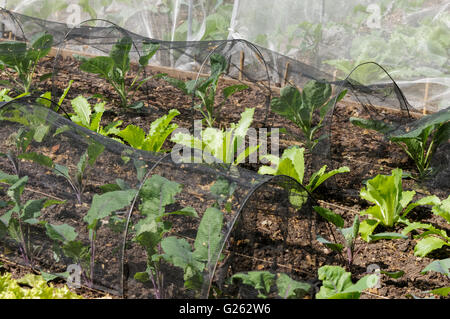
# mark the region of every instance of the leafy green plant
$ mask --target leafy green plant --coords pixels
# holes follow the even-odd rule
[[[169,135],[178,128],[178,125],[174,123],[170,123],[174,117],[180,114],[179,110],[171,109],[168,114],[161,117],[151,123],[150,129],[147,135],[145,134],[144,130],[137,126],[131,124],[121,131],[114,134],[120,137],[131,146],[137,149],[146,150],[144,151],[160,152],[164,143]]]
[[[183,270],[184,274],[185,287],[194,290],[199,291],[206,282],[206,278],[211,275],[210,270],[220,258],[219,253],[223,239],[222,231],[223,223],[223,213],[215,207],[209,207],[204,213],[197,231],[196,238],[193,247],[184,239],[171,236],[162,239],[161,246],[164,253],[160,256],[166,260],[166,261]]]
[[[36,100],[38,103],[48,108],[50,108],[54,110],[52,111],[58,112],[68,93],[73,83],[73,80],[70,80],[68,85],[67,86],[63,91],[57,102],[52,103],[51,101],[53,101],[52,92],[48,91],[42,94],[41,97]]]
[[[81,267],[82,271],[82,276],[87,283],[92,286],[94,278],[94,268],[95,264],[97,232],[102,225],[102,221],[108,217],[114,216],[114,213],[130,205],[138,192],[134,189],[112,191],[101,195],[95,194],[90,207],[87,213],[83,218],[89,233],[89,245],[84,244],[83,242],[77,239],[79,235],[75,228],[67,224],[58,225],[47,223],[45,224],[47,236],[53,240],[55,244],[53,248],[55,255],[59,258],[63,255],[73,260],[73,262]]]
[[[119,95],[122,107],[128,107],[129,95],[132,92],[131,100],[139,88],[153,76],[148,77],[138,81],[140,75],[149,61],[159,49],[159,44],[153,43],[143,43],[143,53],[139,60],[139,69],[131,82],[128,86],[126,79],[130,68],[130,59],[129,54],[133,44],[131,37],[125,36],[116,42],[113,46],[108,56],[99,56],[91,58],[76,56],[81,62],[80,69],[86,72],[96,74],[111,84],[114,89]]]
[[[420,229],[425,231],[413,237],[420,239],[414,248],[414,253],[416,256],[423,257],[435,250],[440,249],[445,246],[450,246],[450,237],[445,229],[439,229],[432,225],[418,222],[411,222],[406,219],[402,221],[407,225],[402,232],[403,236],[411,232]],[[428,205],[434,204],[431,211],[437,216],[440,216],[446,220],[449,225],[450,223],[450,196],[441,202],[438,198],[434,198],[434,201]]]
[[[228,70],[228,63],[225,57],[217,53],[213,53],[210,57],[211,72],[208,78],[202,78],[198,80],[191,80],[186,82],[166,76],[162,78],[185,93],[185,94],[192,95],[200,99],[201,103],[193,107],[201,112],[204,118],[208,127],[212,127],[218,118],[220,113],[220,110],[227,100],[234,94],[248,88],[248,86],[243,84],[238,84],[225,87],[222,91],[223,99],[221,103],[216,103],[216,99],[219,79]]]
[[[318,273],[319,278],[322,282],[319,292],[315,295],[317,299],[359,299],[362,291],[366,289],[374,287],[378,282],[379,278],[376,274],[366,275],[353,285],[351,278],[351,273],[338,266],[331,266],[327,265],[319,268]]]
[[[6,273],[0,276],[0,299],[82,299],[82,297],[70,291],[67,286],[57,288],[52,285],[48,285],[45,279],[41,276],[32,274],[28,274],[17,280],[12,279],[10,273]]]
[[[284,299],[297,299],[302,298],[309,294],[312,288],[310,284],[294,280],[286,274],[282,273],[274,274],[268,271],[252,271],[245,273],[238,273],[233,275],[230,279],[230,283],[237,281],[242,281],[243,284],[251,286],[258,291],[258,298],[267,298],[267,296],[271,291],[271,287],[276,286],[278,296]]]
[[[70,115],[71,120],[75,123],[91,130],[104,136],[116,135],[121,131],[117,128],[122,124],[122,121],[113,122],[109,123],[106,127],[100,125],[103,114],[105,111],[105,102],[97,103],[92,107],[89,101],[81,95],[71,101],[72,108],[75,112],[75,114]]]
[[[333,108],[334,104],[341,100],[345,95],[347,91],[345,90],[338,95],[332,98],[332,92],[331,85],[313,80],[307,82],[301,93],[296,87],[290,86],[283,87],[280,92],[280,97],[273,98],[271,102],[271,107],[272,111],[291,121],[301,129],[305,141],[305,145],[308,150],[312,151],[319,141],[327,137],[326,133],[318,137],[317,134],[323,126],[323,122],[328,112]],[[318,122],[314,119],[318,116]]]
[[[430,271],[432,271],[440,273],[445,275],[450,278],[450,258],[445,258],[447,259],[440,260],[436,260],[432,262],[424,268],[421,272],[421,274],[424,274]]]
[[[298,182],[303,185],[304,181],[303,182],[305,170],[304,153],[306,149],[295,146],[285,150],[280,158],[273,155],[265,155],[260,158],[271,162],[273,166],[261,166],[258,172],[259,174],[276,175],[286,175],[294,179]],[[307,191],[311,193],[325,181],[338,173],[350,172],[349,168],[345,166],[328,172],[326,172],[327,165],[325,165],[320,169],[311,175],[309,182],[304,186]]]
[[[171,215],[181,215],[193,217],[198,217],[196,211],[190,207],[186,207],[182,209],[171,212],[166,212],[166,206],[176,203],[175,196],[182,192],[182,185],[178,183],[170,181],[158,175],[154,175],[145,181],[140,191],[141,205],[139,206],[140,212],[145,218],[140,220],[134,227],[135,233],[133,240],[145,249],[147,256],[147,267],[145,272],[139,272],[134,275],[134,278],[142,282],[151,281],[155,289],[155,295],[157,299],[164,298],[164,292],[163,275],[160,270],[161,250],[161,242],[166,234],[172,227],[171,223],[164,219]]]
[[[17,75],[17,79],[12,79],[21,89],[25,93],[29,92],[32,82],[35,69],[39,61],[50,52],[53,41],[53,35],[43,33],[39,33],[34,35],[27,49],[27,43],[15,41],[0,42],[0,62],[7,67],[12,69]]]
[[[216,128],[208,127],[201,132],[201,140],[189,134],[178,132],[171,137],[171,141],[178,144],[186,146],[190,148],[202,150],[203,158],[208,163],[215,162],[229,164],[236,166],[242,162],[253,153],[257,151],[260,145],[251,145],[247,148],[238,154],[238,152],[242,147],[244,145],[247,132],[253,120],[254,110],[253,108],[247,108],[241,115],[240,121],[236,124],[232,123],[230,128],[225,132],[222,130]],[[192,161],[191,157],[189,160]]]
[[[25,263],[32,266],[33,264],[36,248],[30,240],[30,226],[40,224],[39,218],[43,209],[49,206],[56,204],[57,202],[45,198],[36,200],[28,200],[27,202],[23,202],[22,197],[26,184],[28,181],[28,175],[19,179],[17,178],[10,178],[9,180],[12,184],[7,191],[7,195],[10,197],[13,208],[8,211],[0,217],[0,233],[4,235],[8,233],[10,238],[19,244],[19,251],[22,256]],[[4,180],[5,176],[1,179]]]
[[[355,217],[353,223],[351,227],[344,228],[344,219],[339,215],[335,213],[328,209],[318,206],[313,206],[314,210],[320,215],[328,221],[334,224],[337,228],[344,238],[344,244],[337,243],[331,242],[322,237],[318,234],[317,240],[322,243],[327,247],[335,251],[339,252],[342,257],[342,252],[345,248],[347,255],[347,264],[348,266],[352,265],[354,259],[354,255],[358,252],[355,248],[355,242],[358,236],[360,223],[359,217],[357,214]]]
[[[435,196],[427,196],[413,203],[412,200],[415,195],[415,191],[403,191],[402,182],[402,170],[397,168],[393,170],[391,175],[379,175],[367,181],[366,186],[361,189],[360,193],[360,197],[374,204],[374,205],[365,210],[360,212],[361,215],[368,215],[369,218],[361,222],[360,229],[361,237],[367,241],[389,237],[394,238],[404,238],[404,235],[389,233],[385,234],[371,235],[377,226],[381,224],[386,227],[391,228],[396,224],[400,222],[407,222],[406,216],[414,208],[421,205],[435,205],[439,199]]]
[[[420,180],[432,173],[430,168],[431,160],[437,148],[442,144],[447,142],[450,138],[450,107],[438,112],[425,116],[411,124],[410,128],[406,133],[402,129],[396,130],[390,125],[381,121],[368,119],[350,118],[350,122],[355,125],[359,126],[363,128],[375,130],[385,135],[391,141],[399,145],[414,162],[418,170],[418,176]]]

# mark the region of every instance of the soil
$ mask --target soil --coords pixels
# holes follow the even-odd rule
[[[283,271],[317,285],[317,267],[328,264],[346,267],[344,260],[334,252],[315,242],[309,227],[312,219],[292,214],[269,213],[291,205],[282,203],[274,190],[278,185],[270,185],[250,199],[242,214],[243,218],[233,233],[233,238],[227,247],[228,255],[221,263],[216,276],[218,289],[214,290],[213,296],[221,298],[253,296],[245,288],[229,284],[223,279],[236,271],[265,270]],[[351,169],[350,173],[337,175],[315,191],[314,198],[322,205],[340,214],[345,220],[345,227],[350,226],[355,215],[370,205],[358,197],[363,181],[378,174],[389,174],[392,169],[399,167],[406,171],[415,172],[414,164],[398,146],[385,141],[377,134],[351,126],[347,120],[352,116],[367,116],[363,108],[344,100],[337,105],[331,123],[330,158],[306,155],[308,168],[307,175],[326,163],[330,169],[346,165]],[[201,115],[192,112],[192,98],[159,79],[150,80],[134,97],[134,101],[144,101],[144,108],[137,110],[119,108],[118,96],[106,82],[94,76],[79,71],[79,63],[68,56],[58,63],[58,71],[52,86],[51,79],[41,83],[35,88],[41,92],[53,90],[59,97],[71,78],[74,82],[62,107],[68,113],[72,112],[69,101],[81,94],[85,96],[100,94],[108,101],[101,125],[106,125],[112,121],[123,121],[122,128],[132,123],[148,131],[152,122],[175,107],[181,114],[172,121],[184,128],[192,128],[193,119],[201,119]],[[449,278],[436,272],[420,273],[433,260],[448,258],[450,254],[448,247],[439,250],[423,258],[414,256],[414,247],[418,240],[410,233],[407,240],[383,240],[367,243],[359,239],[356,245],[358,251],[351,266],[347,267],[354,282],[366,274],[374,263],[383,271],[390,272],[402,270],[405,275],[395,280],[384,274],[380,275],[380,287],[363,292],[361,299],[391,299],[433,296],[427,291],[449,285]],[[234,95],[224,104],[220,114],[220,127],[224,128],[238,121],[245,108],[256,108],[253,127],[283,127],[300,135],[300,131],[287,120],[273,113],[266,113],[266,100],[269,93],[260,87],[253,86]],[[177,180],[187,180],[187,191],[179,195],[181,206],[185,203],[195,203],[197,211],[201,212],[213,202],[204,195],[201,185],[209,185],[214,181],[209,179],[204,180],[193,177],[176,176]],[[195,297],[182,288],[182,272],[168,266],[166,286],[171,298]],[[130,242],[127,252],[127,272],[130,277],[136,272],[145,270],[145,254],[136,244]],[[428,194],[434,194],[443,199],[450,194],[449,188],[430,184],[418,186],[413,180],[405,180],[404,189],[413,189],[417,192],[416,199]],[[151,283],[142,284],[130,278],[126,281],[125,296],[129,298],[151,298],[153,290]],[[192,242],[195,237],[197,223],[183,217],[170,219],[174,222],[174,232]],[[448,223],[434,215],[424,208],[419,208],[409,215],[411,220],[430,223],[439,228],[449,230]],[[121,168],[117,159],[111,157],[102,162],[106,170],[117,171],[117,176],[127,181],[135,181],[131,166]],[[71,146],[61,142],[56,150],[53,143],[40,150],[69,163],[72,156]],[[88,208],[82,205],[61,205],[59,216],[65,216],[58,222],[64,222],[65,218],[75,225],[81,223],[71,211],[86,212]],[[114,265],[98,271],[109,278],[117,271],[119,257],[112,247],[103,251],[105,261],[114,259]],[[64,189],[55,189],[49,179],[47,189],[39,188],[42,192],[55,198],[65,199],[71,197],[69,185]],[[86,201],[89,202],[102,184],[102,173],[95,174],[86,189]],[[338,233],[316,219],[313,223],[314,233],[330,239]],[[293,145],[302,145],[301,141],[289,135],[280,134],[280,152]],[[121,241],[99,231],[98,246],[117,246]],[[37,71],[37,76],[52,72],[54,64],[53,58],[44,58]],[[187,171],[171,170],[169,164],[159,166],[157,173],[169,178]],[[24,172],[38,176],[48,173],[36,169],[30,165],[24,164]],[[262,163],[241,165],[246,169],[256,172]],[[22,268],[8,264],[7,269],[18,275],[23,272]],[[0,159],[2,170],[11,173],[6,160]],[[398,117],[396,112],[383,111],[385,116]],[[11,133],[4,129],[0,134],[3,140]],[[84,292],[88,298],[103,296]],[[167,142],[164,149],[171,149],[173,143]],[[117,285],[117,279],[111,279],[113,289]],[[147,69],[147,76],[157,72]],[[6,198],[5,194],[0,193],[0,200]],[[398,233],[402,228],[389,229]],[[87,232],[80,237],[87,239]],[[7,75],[2,70],[2,78]]]

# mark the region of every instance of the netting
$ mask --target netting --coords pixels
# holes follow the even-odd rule
[[[319,266],[334,261],[335,256],[317,241],[318,236],[329,238],[334,236],[327,223],[320,219],[313,208],[319,199],[333,198],[357,200],[360,187],[365,180],[399,166],[431,191],[443,198],[449,195],[449,130],[444,131],[427,167],[418,167],[394,138],[418,137],[430,124],[448,127],[450,110],[441,103],[430,116],[430,109],[417,113],[422,105],[411,102],[401,83],[381,63],[365,62],[349,69],[342,79],[319,65],[320,58],[295,59],[242,39],[220,40],[196,36],[195,24],[187,28],[187,39],[159,37],[128,26],[141,20],[132,15],[127,23],[99,15],[91,16],[89,20],[73,20],[71,24],[56,22],[68,17],[57,10],[42,18],[2,10],[2,56],[27,56],[28,48],[39,47],[36,54],[49,50],[35,66],[40,81],[26,82],[6,62],[2,69],[2,98],[0,113],[0,168],[2,185],[0,203],[0,232],[4,252],[8,258],[41,271],[63,276],[78,279],[82,285],[131,298],[184,298],[207,297],[220,291],[219,297],[255,297],[243,285],[229,282],[235,273],[257,270],[286,275],[314,286]],[[163,144],[173,152],[165,154],[154,148],[143,149],[147,142],[131,140],[117,129],[132,124],[152,131],[151,122],[167,115],[169,109],[177,108],[178,116],[173,119],[181,131],[203,137],[195,124],[211,115],[197,105],[212,102],[199,93],[206,83],[210,94],[211,85],[224,93],[212,105],[223,107],[209,118],[211,126],[224,128],[248,121],[252,126],[244,140],[250,145],[264,134],[272,137],[259,147],[257,160],[249,163],[206,158],[202,152],[183,147],[171,140]],[[307,147],[303,183],[285,175],[271,176],[256,173],[267,155],[279,155],[293,145]],[[323,183],[312,196],[303,185],[324,164],[331,170],[347,165],[351,172],[337,175]],[[294,117],[287,110],[309,100],[319,100],[321,109],[311,112],[310,127],[298,124],[299,111]],[[42,32],[52,36],[52,42],[37,41]],[[280,142],[278,133],[268,132],[267,127],[282,128]],[[22,91],[18,83],[33,94],[16,98]],[[252,108],[253,122],[238,115],[247,113]],[[99,56],[102,65],[88,64]],[[305,130],[312,128],[314,134],[308,137]],[[136,90],[125,91],[136,84]],[[345,100],[339,100],[345,90]]]
[[[227,276],[228,262],[237,266],[235,258],[252,258],[258,248],[252,247],[252,253],[241,247],[243,241],[271,246],[274,251],[272,259],[265,257],[266,264],[283,264],[283,246],[292,245],[290,255],[295,257],[303,279],[314,280],[317,264],[306,264],[313,260],[312,241],[319,226],[312,210],[313,201],[297,182],[281,177],[271,178],[241,169],[230,170],[201,164],[175,164],[169,155],[160,155],[136,150],[76,125],[71,121],[34,102],[31,97],[3,104],[1,110],[1,153],[9,154],[2,159],[2,182],[11,184],[3,190],[2,199],[5,203],[14,198],[17,210],[2,208],[2,246],[8,258],[47,273],[64,273],[72,264],[80,267],[82,285],[134,298],[147,298],[155,295],[155,287],[150,283],[142,283],[135,279],[137,273],[145,273],[147,259],[145,243],[151,242],[143,229],[156,226],[148,221],[150,215],[163,211],[174,214],[166,220],[172,223],[169,234],[192,244],[199,228],[199,219],[188,216],[177,216],[195,209],[200,216],[211,207],[216,207],[223,218],[216,249],[204,265],[202,296],[207,297],[216,272]],[[183,288],[183,271],[163,262],[159,269],[165,287],[158,292],[165,298],[195,297]],[[305,203],[292,205],[291,194],[303,194]],[[298,229],[287,228],[295,218]],[[253,265],[242,265],[242,269],[251,270]],[[285,225],[283,229],[274,230],[275,225]],[[227,262],[222,261],[221,253],[226,256]],[[271,241],[281,246],[272,246]]]

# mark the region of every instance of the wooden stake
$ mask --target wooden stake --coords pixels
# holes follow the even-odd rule
[[[285,70],[283,80],[283,86],[287,86],[286,85],[288,81],[289,71],[290,62],[286,62],[285,66]]]
[[[245,60],[245,55],[244,51],[241,51],[240,54],[240,65],[239,80],[242,81],[243,77],[244,64]]]
[[[334,96],[335,92],[335,86],[337,86],[333,83],[335,82],[337,77],[337,72],[339,71],[335,70],[333,73],[333,78],[332,83],[333,81],[332,88],[332,96]]]
[[[424,103],[423,101],[423,115],[426,115],[427,113],[427,105],[429,93],[429,86],[430,84],[428,80],[427,80],[425,84]]]
[[[12,40],[12,33],[13,32],[9,31],[8,36],[8,40]]]

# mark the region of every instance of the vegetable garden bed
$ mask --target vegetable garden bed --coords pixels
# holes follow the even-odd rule
[[[63,273],[68,264],[74,263],[81,266],[83,284],[129,298],[255,297],[261,295],[312,298],[322,289],[324,280],[318,278],[319,268],[326,265],[345,266],[353,282],[364,278],[375,268],[379,269],[379,284],[363,291],[361,298],[399,298],[436,296],[428,291],[448,286],[448,271],[423,271],[436,260],[449,261],[449,245],[427,251],[426,256],[416,256],[415,247],[422,239],[416,229],[403,235],[404,224],[380,225],[364,240],[356,234],[353,239],[351,261],[346,260],[346,249],[339,255],[330,241],[346,242],[337,229],[354,225],[354,218],[373,204],[360,195],[371,179],[380,174],[394,176],[396,167],[416,175],[416,165],[398,145],[372,130],[360,128],[350,123],[350,117],[371,119],[370,110],[355,93],[357,103],[343,99],[335,104],[325,119],[323,127],[331,133],[313,152],[299,152],[306,142],[289,134],[280,133],[279,156],[294,150],[296,158],[305,156],[303,187],[295,181],[295,176],[274,173],[270,176],[257,173],[266,162],[244,163],[229,166],[173,163],[169,152],[165,155],[132,148],[110,138],[125,138],[113,130],[109,137],[101,136],[46,108],[32,96],[3,105],[0,152],[9,156],[0,157],[3,187],[0,199],[2,216],[8,214],[11,202],[29,218],[25,228],[32,245],[27,247],[23,234],[11,235],[11,225],[6,223],[3,232],[10,234],[2,242],[5,257],[18,263],[25,263],[45,272]],[[111,85],[96,75],[81,71],[84,60],[66,56],[56,61],[54,57],[44,57],[38,64],[35,78],[53,72],[53,76],[35,86],[37,92],[52,92],[53,100],[62,95],[73,79],[60,109],[66,113],[76,113],[74,101],[80,96],[88,97],[94,114],[102,101],[106,101],[99,126],[105,129],[115,121],[121,129],[133,124],[149,133],[152,124],[175,108],[180,113],[171,120],[181,128],[192,128],[193,121],[204,118],[199,112],[193,112],[193,95],[185,94],[166,78],[150,78],[136,91],[130,104],[141,100],[141,107],[121,107],[119,96]],[[225,129],[244,121],[252,108],[252,128],[281,128],[301,136],[300,128],[278,112],[267,113],[267,98],[280,98],[286,91],[268,91],[262,80],[251,85],[241,80],[233,83],[246,84],[224,100],[215,126]],[[443,202],[449,195],[448,139],[436,152],[444,171],[427,182],[418,183],[412,178],[403,180],[403,192],[415,190],[414,203],[429,195],[436,195],[441,201],[419,203],[408,215],[409,221],[430,225],[448,237],[448,213],[436,214],[431,211],[446,210],[449,206]],[[251,271],[270,271],[274,277],[265,278],[274,284],[271,290],[251,289],[247,285],[264,277],[231,276]],[[307,183],[324,164],[329,171],[346,166],[350,171],[341,171],[316,188],[308,188]],[[410,123],[421,116],[383,109],[376,112],[385,122]],[[318,213],[317,206],[333,211],[342,217],[343,224],[338,227]],[[137,63],[131,69],[124,83],[131,85],[138,68]],[[177,144],[167,138],[160,149],[171,150]],[[230,83],[219,77],[217,91],[222,92]],[[282,281],[287,279],[281,274],[287,274],[295,280],[282,289]],[[146,76],[159,74],[161,69],[146,68]],[[196,73],[186,73],[180,77],[184,80],[195,80]],[[162,215],[151,223],[143,223],[155,212]],[[11,165],[11,149],[15,151],[16,165]],[[28,215],[26,207],[39,207]],[[151,236],[161,236],[157,246],[152,246],[156,239]],[[2,78],[9,78],[10,73],[2,70]],[[19,230],[23,220],[18,219],[15,230]],[[186,259],[175,254],[180,248]],[[328,157],[321,149],[329,146]],[[387,232],[386,239],[375,236]],[[223,98],[219,96],[215,104],[220,104]]]

